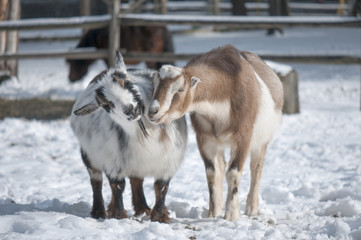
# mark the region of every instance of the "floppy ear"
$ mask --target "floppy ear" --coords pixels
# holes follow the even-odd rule
[[[101,88],[96,89],[96,94],[95,98],[98,105],[98,106],[103,108],[109,113],[111,109],[113,109],[115,107],[113,102],[108,100],[105,96],[104,93],[104,87],[99,87]]]
[[[74,114],[78,116],[80,116],[87,115],[96,111],[99,107],[99,105],[98,104],[90,103],[92,104],[88,104],[74,111]]]
[[[190,80],[191,86],[192,87],[194,87],[200,82],[202,81],[198,78],[194,76],[192,76]]]
[[[110,110],[114,108],[114,103],[111,101],[110,101],[104,96],[103,87],[101,87],[95,90],[96,93],[95,97],[96,103],[91,103],[87,104],[80,108],[74,111],[74,114],[78,116],[82,116],[90,114],[94,112],[100,107],[104,108],[109,114]]]
[[[126,66],[124,62],[124,60],[120,52],[120,51],[117,50],[116,53],[116,61],[115,70],[125,74],[127,73]]]

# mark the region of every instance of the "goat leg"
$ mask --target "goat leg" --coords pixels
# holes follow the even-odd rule
[[[83,149],[81,149],[81,155],[83,162],[87,168],[90,178],[93,194],[93,204],[91,214],[92,217],[97,219],[100,218],[105,218],[106,216],[104,205],[104,201],[102,195],[102,182],[103,184],[102,176],[102,172],[96,169],[92,168],[89,159],[87,155]]]
[[[144,179],[134,177],[130,177],[130,181],[132,194],[132,199],[133,207],[135,212],[135,216],[138,216],[144,213],[146,213],[146,215],[149,215],[151,211],[147,204],[146,199],[144,195],[143,184]]]
[[[152,210],[150,216],[151,221],[157,221],[163,223],[168,223],[170,222],[170,218],[168,217],[168,213],[167,209],[165,205],[165,199],[168,189],[170,179],[166,181],[162,180],[156,180],[154,184],[154,187],[156,196],[156,200],[155,205]]]
[[[114,218],[119,219],[128,217],[124,208],[123,199],[123,194],[125,187],[125,180],[124,178],[120,180],[114,179],[110,179],[112,178],[108,177],[110,185],[112,192],[112,196],[111,201],[108,206],[108,218]]]

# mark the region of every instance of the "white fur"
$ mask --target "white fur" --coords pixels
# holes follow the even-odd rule
[[[212,125],[213,123],[217,129],[221,131],[225,129],[229,125],[230,111],[231,108],[229,100],[226,100],[221,102],[201,102],[195,103],[190,105],[190,107],[188,111],[197,113],[197,119],[202,122],[201,127],[207,131],[211,131]],[[230,134],[225,135],[217,135],[219,142],[223,145],[229,146],[230,142]],[[202,115],[210,118],[213,120],[212,123],[208,122]]]
[[[83,116],[77,116],[73,113],[71,116],[71,125],[75,134],[78,139],[81,146],[88,156],[92,167],[104,172],[113,179],[121,179],[129,176],[133,176],[141,178],[148,176],[152,176],[156,179],[168,180],[174,175],[181,164],[186,146],[186,127],[184,118],[180,120],[185,123],[175,122],[168,125],[155,125],[151,123],[143,116],[142,119],[146,126],[150,138],[146,138],[140,131],[137,121],[129,121],[116,110],[110,114],[100,107],[96,112]],[[103,86],[107,97],[112,96],[111,99],[115,105],[134,103],[132,95],[112,81],[108,79],[110,72],[100,81],[90,85],[77,100],[73,108],[73,111],[89,103],[95,102],[95,91],[98,87]],[[128,74],[132,81],[137,83],[138,89],[143,93],[142,96],[146,107],[149,106],[152,94],[152,90],[151,79],[134,76]],[[119,140],[119,135],[114,126],[116,125],[122,129],[127,136],[122,143]],[[166,132],[170,141],[158,142],[163,128]],[[120,144],[127,144],[122,148]]]
[[[228,193],[226,202],[226,206],[225,219],[229,221],[235,221],[239,219],[240,217],[239,199],[238,195],[238,191],[237,190],[237,194],[232,194],[233,188],[238,188],[239,185],[241,180],[241,175],[242,173],[234,169],[232,169],[226,173],[226,177],[228,186]]]
[[[169,89],[171,93],[166,95],[166,97],[159,109],[157,115],[162,116],[168,111],[172,103],[172,100],[174,95],[184,83],[184,78],[183,76],[178,79],[178,80],[171,84],[170,83]],[[176,116],[169,117],[171,116],[166,116],[166,118],[161,120],[168,124],[173,120],[179,118],[180,114],[181,113],[176,112],[172,113]],[[151,104],[151,105],[156,104],[155,106],[159,106],[160,105],[158,99],[154,99]],[[171,120],[167,120],[167,119],[171,119]]]
[[[212,161],[214,165],[214,169],[206,169],[206,173],[208,181],[213,182],[212,190],[213,194],[213,199],[209,199],[213,202],[213,209],[209,209],[209,217],[216,217],[222,215],[223,199],[223,187],[224,173],[226,164],[225,160],[224,155],[225,148],[219,145],[217,141],[213,139],[204,139],[205,143],[203,146],[204,151],[210,161]]]
[[[177,67],[170,65],[163,65],[160,70],[159,73],[161,79],[170,78],[174,78],[182,74],[182,68]]]
[[[258,75],[255,71],[254,73],[261,87],[261,98],[260,105],[255,124],[251,144],[251,149],[257,149],[261,146],[269,142],[272,138],[274,134],[277,130],[280,124],[282,115],[282,111],[276,112],[275,109],[275,104],[268,88],[262,79]]]

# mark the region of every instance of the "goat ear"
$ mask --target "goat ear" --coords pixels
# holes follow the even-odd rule
[[[200,82],[202,81],[198,78],[194,76],[192,76],[190,80],[191,86],[192,87],[194,87]]]
[[[108,100],[105,96],[103,90],[102,86],[101,88],[96,89],[96,94],[95,98],[97,103],[98,103],[98,106],[102,107],[109,113],[111,109],[113,109],[115,107],[113,102]]]
[[[96,111],[99,107],[99,105],[95,104],[91,103],[93,104],[88,104],[74,111],[74,114],[78,116],[80,116],[87,115]]]
[[[120,51],[117,50],[116,53],[116,62],[115,69],[120,72],[125,74],[127,73],[126,66],[124,62],[124,60],[120,52]]]

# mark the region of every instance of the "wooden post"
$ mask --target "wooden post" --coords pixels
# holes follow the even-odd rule
[[[109,67],[115,67],[116,50],[119,49],[120,45],[120,20],[118,20],[118,18],[120,10],[120,0],[113,0],[110,7],[111,13],[111,19],[109,29],[109,46],[108,63]]]
[[[215,15],[219,15],[220,13],[220,8],[219,6],[220,0],[209,0],[209,5],[211,14]]]
[[[4,20],[8,19],[8,9],[9,1],[7,0],[0,0],[0,21],[4,21]],[[6,31],[0,31],[0,52],[1,54],[5,53],[6,45]],[[0,70],[3,71],[5,70],[5,61],[0,61]]]
[[[288,0],[269,0],[269,12],[270,16],[289,16],[290,14]],[[268,30],[267,34],[270,35],[274,34],[274,33],[276,29],[269,29]],[[283,30],[281,29],[277,29],[280,33],[283,33]]]
[[[90,0],[81,0],[80,3],[80,16],[90,16],[91,14],[91,4]],[[85,27],[83,27],[82,30],[82,34],[84,35],[89,29]]]
[[[16,20],[20,19],[20,0],[14,0],[10,1],[6,0],[0,0],[0,20]],[[18,30],[11,30],[6,32],[1,32],[0,41],[0,47],[1,53],[16,53],[18,49]],[[7,73],[11,76],[17,76],[18,70],[18,61],[15,59],[9,60],[1,61],[0,66],[0,70]]]
[[[165,0],[161,0],[160,13],[163,14],[167,14],[167,2],[169,1]]]

